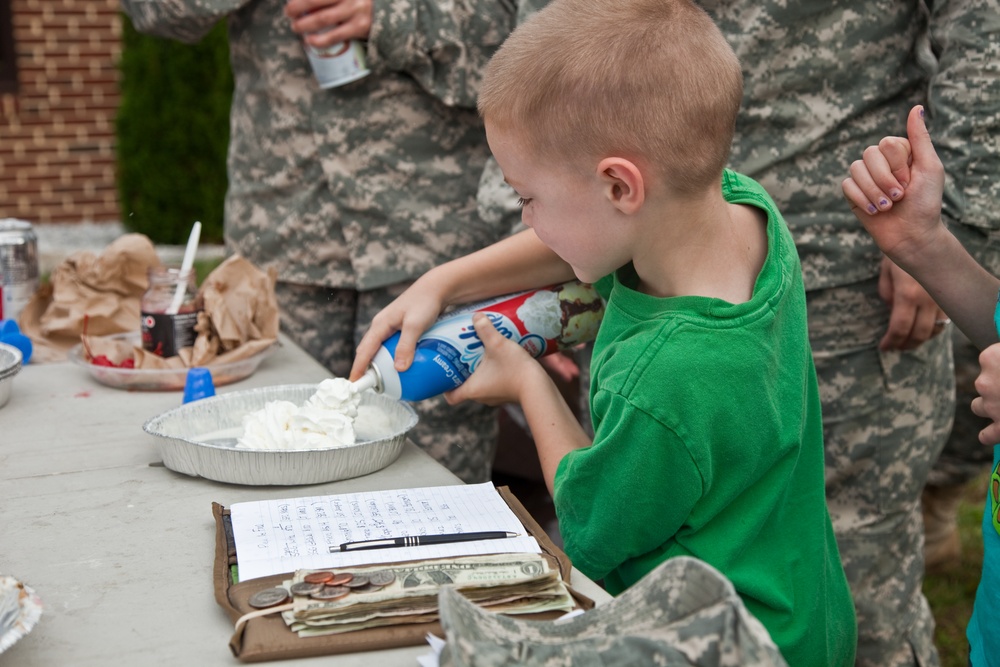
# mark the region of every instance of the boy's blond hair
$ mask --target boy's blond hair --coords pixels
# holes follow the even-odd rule
[[[688,0],[555,0],[517,27],[487,65],[477,105],[484,119],[499,129],[517,134],[540,156],[551,158],[599,158],[614,155],[641,161],[662,176],[673,192],[694,193],[716,185],[727,161],[742,93],[742,76],[739,61],[710,16]]]

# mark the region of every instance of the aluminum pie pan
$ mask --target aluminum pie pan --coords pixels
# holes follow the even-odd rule
[[[0,343],[0,407],[3,407],[9,400],[11,396],[14,376],[21,370],[23,356],[21,352],[17,347],[4,343]]]
[[[385,419],[387,430],[374,436],[359,432],[356,445],[326,449],[290,450],[252,450],[234,448],[235,438],[219,438],[220,434],[234,435],[242,432],[242,420],[245,415],[260,409],[270,401],[285,400],[301,405],[317,390],[317,384],[272,386],[232,392],[191,402],[163,413],[146,421],[142,430],[155,437],[165,467],[180,473],[232,484],[293,486],[323,483],[365,475],[386,467],[398,458],[409,432],[418,422],[417,414],[408,404],[368,391],[363,394],[359,410],[377,409]]]

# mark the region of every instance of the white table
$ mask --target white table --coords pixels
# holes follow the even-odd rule
[[[184,665],[237,665],[227,646],[233,627],[213,597],[212,570],[215,528],[210,505],[264,499],[461,483],[454,475],[409,442],[398,460],[382,471],[354,479],[306,487],[256,487],[229,485],[175,473],[161,465],[153,437],[142,432],[143,421],[181,403],[181,392],[128,392],[101,386],[75,365],[63,363],[25,366],[14,379],[12,398],[0,411],[0,574],[11,574],[34,589],[44,604],[44,613],[33,631],[0,656],[0,664],[22,667]],[[217,393],[260,386],[319,382],[329,374],[298,347],[283,338],[282,345],[248,380],[217,388]],[[375,652],[270,663],[287,665],[414,666],[425,646]],[[575,588],[600,603],[610,597],[575,569],[571,578]]]

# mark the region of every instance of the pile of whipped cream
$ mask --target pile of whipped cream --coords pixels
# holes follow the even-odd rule
[[[246,415],[243,420],[243,434],[237,441],[236,448],[255,449],[326,449],[353,445],[356,441],[355,422],[358,416],[361,397],[345,378],[331,378],[321,382],[313,395],[301,407],[289,401],[279,400],[268,402],[262,409]]]

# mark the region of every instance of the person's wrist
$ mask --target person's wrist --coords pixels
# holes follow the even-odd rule
[[[540,402],[542,394],[557,394],[561,395],[555,381],[546,369],[538,360],[529,357],[526,361],[523,368],[511,371],[521,379],[518,384],[518,402],[523,405],[527,402]]]

